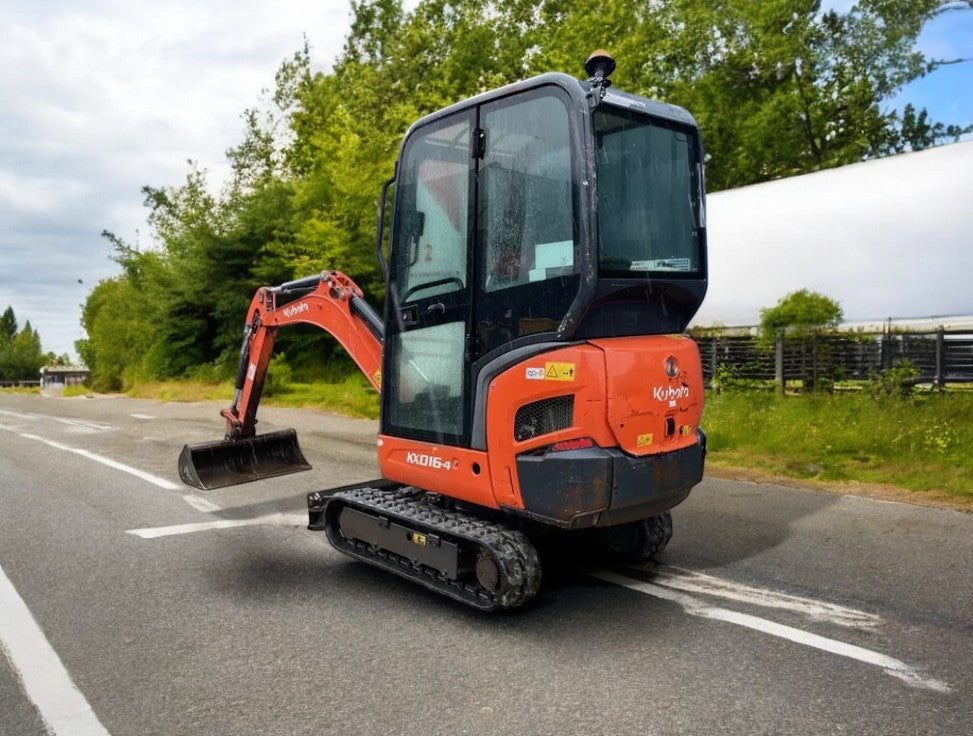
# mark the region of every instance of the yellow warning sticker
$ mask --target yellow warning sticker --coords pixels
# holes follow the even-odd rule
[[[545,380],[554,381],[574,381],[575,377],[576,367],[574,363],[560,362],[546,362],[545,367]]]
[[[645,433],[637,436],[636,443],[636,447],[643,447],[651,445],[653,442],[653,433]]]
[[[382,381],[382,375],[380,370],[377,370],[373,375],[374,382],[380,390]]]
[[[680,428],[680,434],[683,436],[687,436],[692,433],[694,428],[693,425],[682,425]]]
[[[427,546],[427,537],[420,533],[416,532],[412,532],[410,536],[412,542],[418,545],[423,546]]]

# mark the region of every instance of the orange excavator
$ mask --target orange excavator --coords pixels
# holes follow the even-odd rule
[[[336,549],[485,611],[516,607],[537,594],[542,572],[535,540],[553,530],[581,541],[594,541],[629,559],[646,559],[664,548],[672,535],[671,509],[702,479],[706,438],[699,426],[703,405],[703,379],[698,347],[683,332],[703,300],[707,285],[703,153],[698,125],[686,110],[611,89],[615,61],[599,50],[585,64],[588,80],[553,72],[488,92],[445,108],[412,124],[404,139],[393,177],[384,186],[380,197],[377,250],[388,284],[383,318],[371,308],[352,279],[336,270],[257,291],[247,313],[237,382],[223,441],[184,447],[178,465],[181,480],[203,490],[309,469],[293,430],[256,435],[257,409],[278,329],[297,323],[314,324],[334,336],[381,395],[378,459],[382,479],[308,494],[309,529],[323,531]],[[386,203],[394,184],[387,264],[383,256]]]

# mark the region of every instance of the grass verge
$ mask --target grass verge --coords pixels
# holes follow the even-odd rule
[[[757,392],[735,392],[708,395],[703,424],[709,438],[707,462],[722,468],[749,468],[768,475],[810,480],[890,484],[913,491],[931,491],[973,502],[973,455],[967,450],[973,443],[973,396],[966,394],[925,394],[906,399],[875,399],[861,394],[779,396]]]
[[[374,419],[378,417],[378,394],[361,374],[352,374],[340,381],[307,383],[269,381],[260,403],[266,405],[320,409],[354,417]],[[185,380],[181,381],[153,382],[138,384],[126,392],[128,396],[166,401],[224,401],[229,405],[234,392],[234,384],[229,381],[217,383]]]

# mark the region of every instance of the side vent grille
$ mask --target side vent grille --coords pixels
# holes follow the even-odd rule
[[[573,419],[574,394],[536,401],[518,408],[514,423],[514,439],[519,442],[570,427]]]

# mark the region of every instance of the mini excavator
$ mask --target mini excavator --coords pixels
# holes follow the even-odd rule
[[[542,576],[536,540],[553,531],[601,545],[630,560],[647,559],[665,547],[673,533],[670,511],[702,479],[706,441],[699,424],[703,406],[703,377],[698,347],[684,332],[703,300],[707,285],[703,153],[698,125],[686,110],[612,89],[615,62],[607,52],[595,51],[585,64],[588,80],[552,72],[476,96],[422,118],[406,132],[393,177],[381,189],[377,234],[378,258],[387,280],[384,320],[364,299],[362,290],[345,273],[330,271],[257,291],[247,312],[238,376],[224,440],[184,447],[177,466],[183,482],[205,490],[309,469],[293,429],[256,435],[256,414],[277,331],[291,324],[313,324],[334,336],[380,393],[379,480],[308,494],[309,529],[323,531],[336,549],[482,610],[512,609],[536,595]],[[394,184],[387,263],[383,256],[386,202]]]

